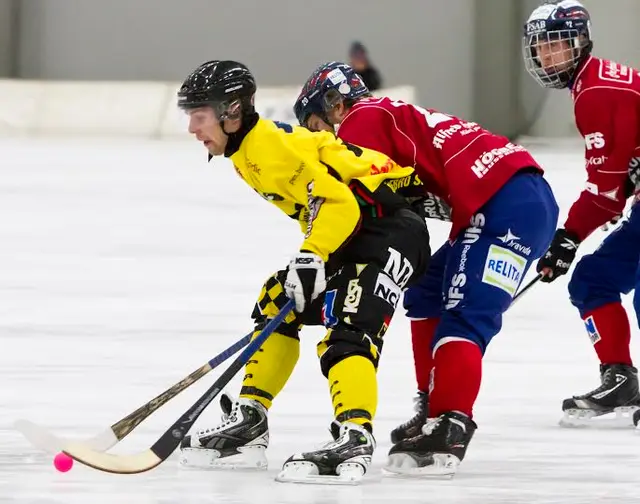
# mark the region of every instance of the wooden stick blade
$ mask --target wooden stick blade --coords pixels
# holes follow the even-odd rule
[[[88,446],[81,443],[72,443],[64,447],[63,452],[77,461],[85,465],[100,471],[118,474],[135,474],[144,472],[153,469],[164,461],[149,449],[136,454],[128,455],[116,455],[97,451],[92,449]]]
[[[72,439],[56,436],[44,427],[28,420],[21,419],[14,422],[14,428],[20,432],[34,447],[54,455],[62,451],[65,446],[74,442]],[[82,441],[82,444],[86,445],[97,451],[106,451],[116,445],[119,440],[111,429],[106,429],[101,433],[91,438]]]

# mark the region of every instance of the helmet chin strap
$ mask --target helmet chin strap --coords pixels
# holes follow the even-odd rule
[[[219,120],[219,124],[221,129],[224,134],[228,137],[234,133],[227,132],[224,127],[224,119],[220,119],[222,120]]]
[[[239,149],[241,143],[244,138],[257,123],[259,119],[259,114],[253,110],[251,111],[244,112],[239,116],[240,122],[240,126],[238,130],[234,132],[229,132],[224,129],[224,119],[230,119],[229,115],[223,115],[220,120],[221,129],[227,137],[227,144],[225,148],[225,156],[229,157],[230,156]]]

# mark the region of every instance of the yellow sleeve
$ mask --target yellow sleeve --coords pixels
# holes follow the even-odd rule
[[[261,142],[261,158],[269,161],[269,170],[262,170],[261,183],[264,187],[273,185],[272,191],[284,197],[284,201],[272,201],[283,210],[293,202],[305,206],[307,213],[305,238],[301,246],[301,250],[307,250],[316,254],[326,261],[354,232],[360,221],[360,209],[355,197],[347,185],[329,174],[327,167],[320,162],[318,138],[302,130],[295,129],[290,133],[281,133],[274,135],[273,141]]]

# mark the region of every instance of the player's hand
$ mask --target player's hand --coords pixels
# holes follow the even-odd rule
[[[556,232],[549,248],[541,259],[537,262],[537,272],[543,274],[541,281],[547,283],[551,282],[560,276],[564,275],[568,272],[575,257],[580,242],[574,234],[564,229],[558,229]]]
[[[424,218],[451,222],[451,207],[441,198],[431,193],[427,193],[427,196],[421,201]]]
[[[606,232],[610,230],[610,227],[615,226],[617,225],[619,221],[623,218],[623,214],[619,214],[611,219],[611,220],[600,227],[601,230]]]
[[[625,192],[624,193],[625,199],[633,195],[638,193],[640,190],[640,163],[637,158],[633,158],[630,163],[628,170],[628,177],[624,188]]]
[[[287,269],[287,274],[285,282],[285,291],[288,297],[294,300],[296,305],[296,311],[301,314],[307,305],[314,300],[326,289],[325,268],[325,264],[323,260],[315,254],[308,252],[302,251],[291,259]]]

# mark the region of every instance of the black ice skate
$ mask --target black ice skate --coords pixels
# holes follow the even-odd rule
[[[295,454],[286,461],[276,480],[282,482],[328,484],[356,485],[360,482],[371,463],[372,455],[376,445],[375,439],[369,430],[357,424],[346,422],[341,424],[335,420],[331,426],[331,434],[335,440],[326,444],[316,451]]]
[[[428,417],[428,394],[419,390],[417,395],[414,399],[414,407],[415,415],[409,420],[392,430],[390,435],[392,444],[395,444],[405,439],[411,438],[420,435]]]
[[[401,441],[393,446],[389,452],[388,463],[384,470],[388,473],[415,476],[453,476],[464,457],[469,443],[477,427],[476,423],[465,415],[457,412],[447,412],[437,417],[428,419],[423,429],[423,434]]]
[[[600,365],[601,379],[601,386],[590,392],[564,400],[562,407],[564,415],[560,422],[562,427],[583,427],[587,426],[604,427],[631,427],[633,414],[640,406],[640,396],[637,371],[636,367],[620,364]],[[597,417],[604,417],[597,420],[592,420]]]
[[[181,443],[180,464],[186,466],[212,468],[224,468],[267,469],[267,461],[265,453],[269,440],[267,412],[263,405],[256,401],[240,398],[234,402],[227,394],[223,394],[220,401],[223,412],[222,423],[216,427],[198,431],[192,435],[185,436]]]

